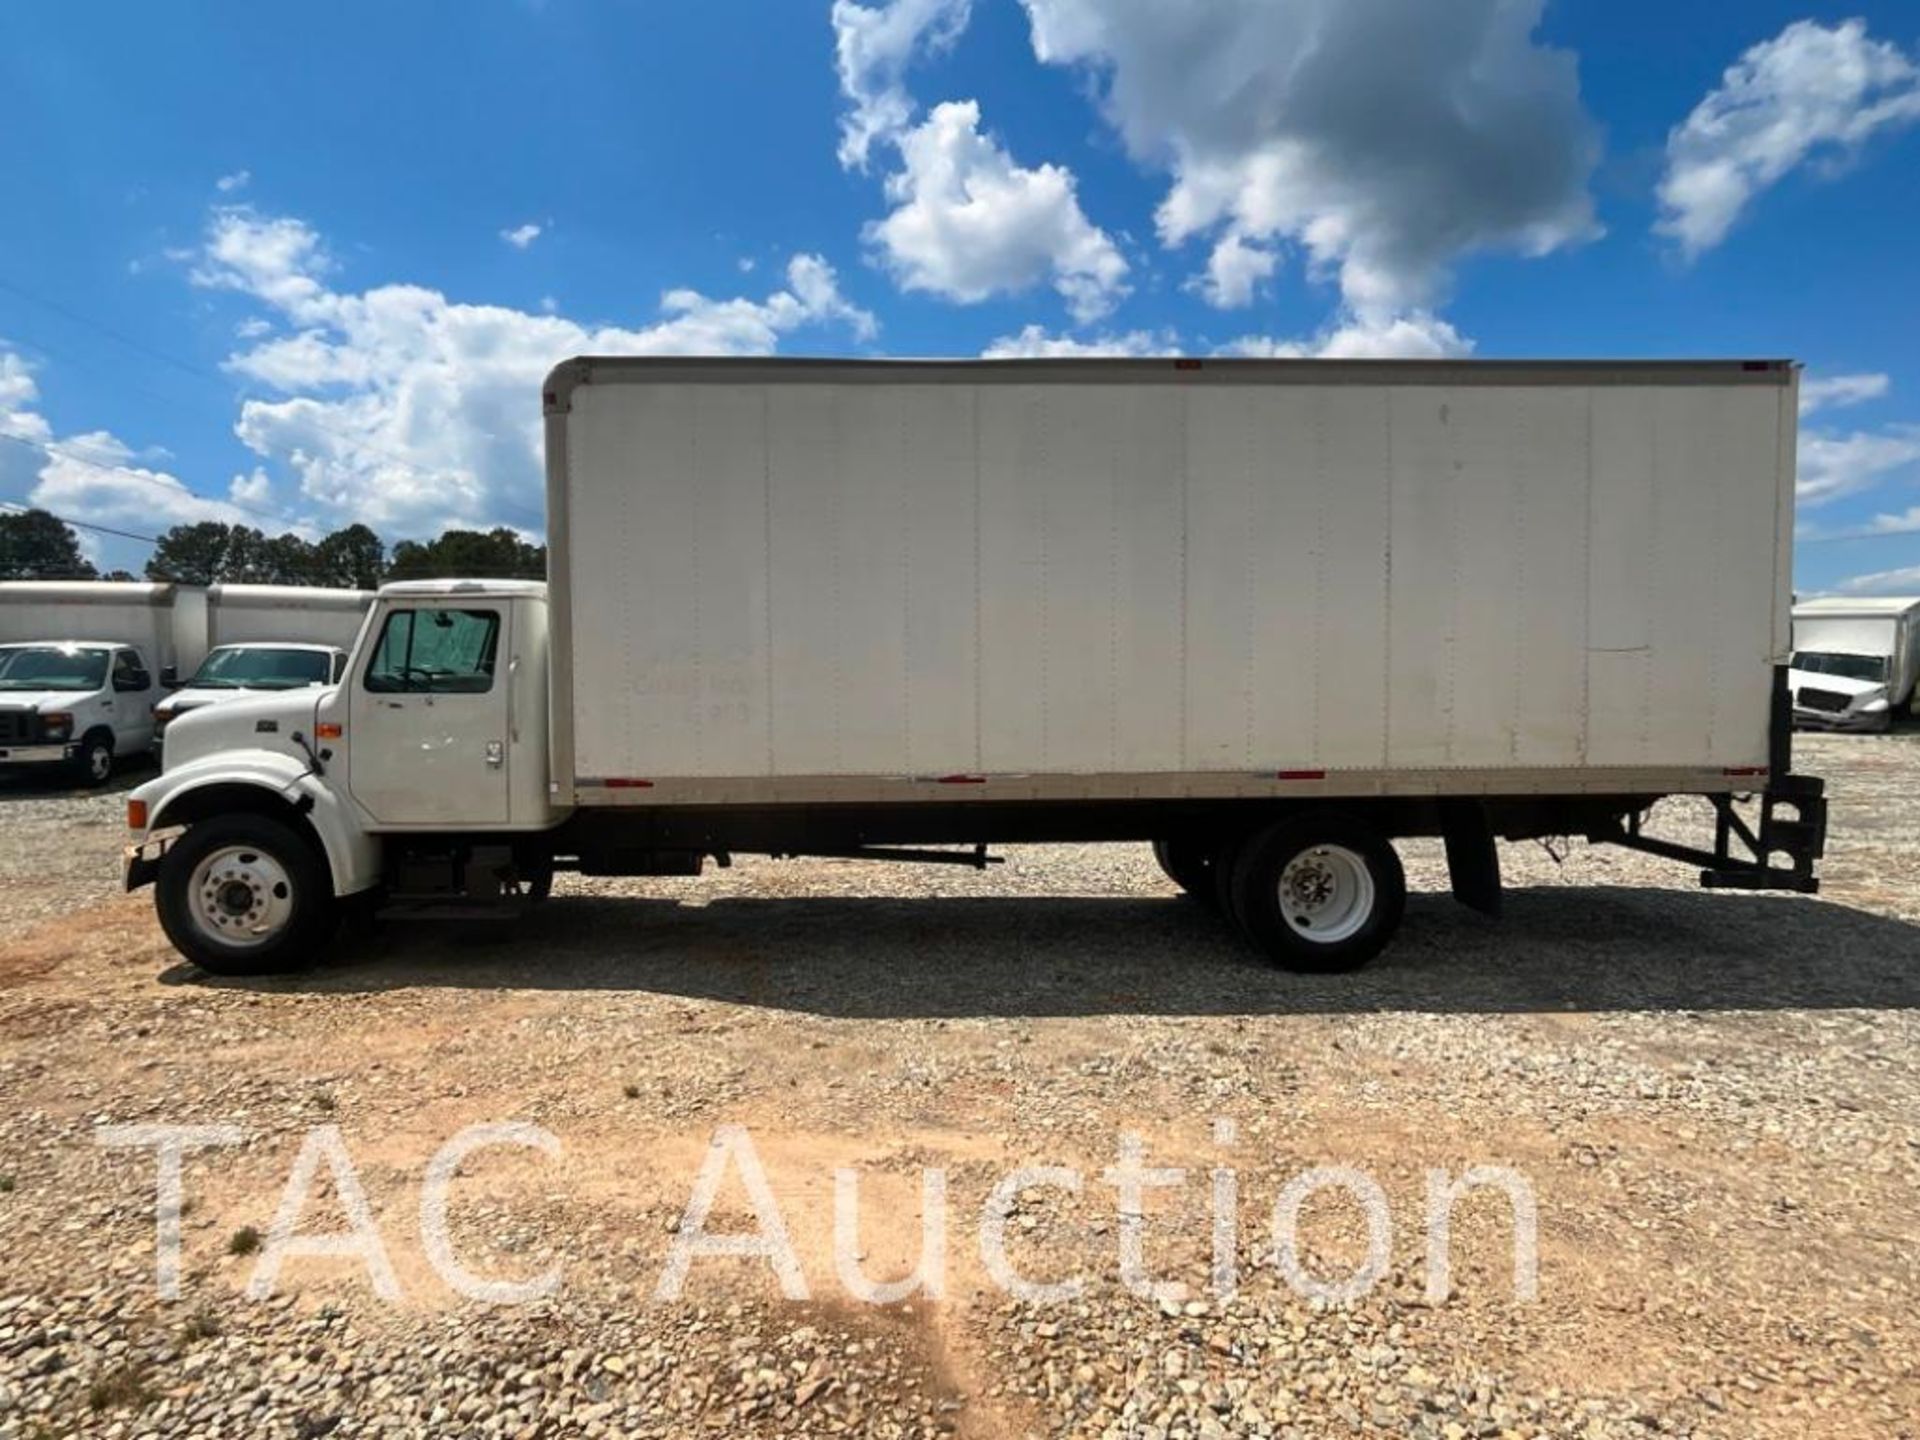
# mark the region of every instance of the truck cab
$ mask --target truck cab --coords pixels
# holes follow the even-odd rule
[[[151,709],[155,688],[153,671],[137,647],[109,642],[55,641],[0,644],[0,768],[68,772],[90,786],[106,783],[116,757],[145,751],[152,733]]]
[[[166,727],[163,773],[130,796],[129,820],[137,835],[128,866],[128,888],[156,881],[161,921],[176,945],[205,968],[228,974],[284,968],[324,940],[337,900],[394,887],[420,889],[441,876],[449,893],[466,893],[472,867],[508,874],[507,885],[520,884],[513,836],[544,832],[564,818],[548,801],[546,586],[525,581],[414,581],[384,586],[336,685],[253,695],[185,713]],[[541,873],[528,863],[528,884]]]
[[[1911,705],[1920,673],[1920,599],[1883,597],[1825,597],[1796,604],[1792,614],[1794,649],[1788,675],[1795,725],[1804,729],[1885,731]]]

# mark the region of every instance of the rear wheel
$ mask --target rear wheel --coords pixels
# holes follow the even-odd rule
[[[163,928],[175,947],[198,967],[218,975],[262,975],[298,969],[310,963],[332,931],[337,915],[330,879],[321,855],[294,829],[268,816],[243,814],[216,817],[196,823],[167,852],[156,881],[156,907]]]
[[[1236,920],[1255,946],[1282,968],[1323,973],[1356,969],[1379,954],[1397,930],[1405,909],[1405,874],[1391,843],[1363,823],[1343,814],[1297,816],[1248,839],[1237,855],[1231,887]]]
[[[1151,843],[1155,859],[1166,876],[1191,897],[1209,905],[1216,903],[1214,865],[1218,847],[1215,842],[1181,838],[1156,840]]]

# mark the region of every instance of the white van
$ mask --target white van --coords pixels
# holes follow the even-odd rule
[[[157,693],[152,668],[137,647],[115,642],[65,641],[0,644],[0,770],[59,767],[71,769],[82,782],[98,786],[110,777],[115,757],[147,750],[154,730],[150,709]]]
[[[195,672],[152,708],[154,724],[152,747],[156,755],[161,753],[166,726],[173,720],[188,712],[248,695],[324,686],[340,681],[347,655],[340,647],[322,644],[248,642],[220,646],[210,650]]]

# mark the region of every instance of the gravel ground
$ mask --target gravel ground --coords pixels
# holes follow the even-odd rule
[[[1311,979],[1262,968],[1162,880],[1142,847],[1028,847],[994,872],[752,860],[696,881],[561,881],[554,901],[512,926],[389,926],[297,980],[218,982],[177,962],[140,898],[115,894],[120,797],[0,789],[0,1436],[336,1435],[1413,1436],[1906,1436],[1915,1433],[1920,1162],[1920,735],[1805,738],[1799,763],[1833,783],[1833,840],[1821,898],[1702,893],[1680,866],[1603,850],[1507,846],[1508,915],[1495,925],[1452,904],[1436,846],[1404,846],[1414,893],[1401,940],[1362,975]],[[1329,1164],[1364,1170],[1390,1203],[1385,1273],[1346,1303],[1304,1298],[1275,1262],[1267,1218],[1291,1180]],[[764,1169],[808,1294],[790,1299],[763,1258],[698,1258],[679,1300],[655,1297],[717,1127],[741,1125]],[[248,1296],[268,1226],[315,1127],[338,1127],[352,1183],[322,1167],[300,1233],[337,1233],[356,1186],[383,1241],[398,1299],[381,1299],[360,1259],[288,1257],[270,1298]],[[544,1126],[560,1150],[485,1149],[458,1165],[449,1230],[466,1269],[509,1282],[561,1266],[558,1290],[525,1306],[464,1299],[437,1273],[419,1221],[429,1161],[461,1126],[502,1120]],[[1490,1192],[1459,1203],[1449,1296],[1427,1298],[1426,1172],[1482,1165],[1517,1171],[1538,1205],[1538,1298],[1517,1299],[1507,1204]],[[158,1122],[238,1126],[242,1143],[187,1158],[179,1299],[156,1300],[153,1156],[96,1144],[100,1126]],[[907,1274],[919,1249],[922,1170],[945,1172],[949,1217],[945,1293],[879,1305],[853,1299],[834,1263],[834,1169],[859,1176],[859,1264],[877,1280]],[[1312,1275],[1345,1277],[1367,1254],[1354,1204],[1329,1191],[1300,1210],[1300,1261]],[[1139,1231],[1120,1222],[1107,1170],[1124,1130],[1187,1183],[1148,1192]],[[992,1278],[976,1240],[988,1212],[1024,1276],[1082,1282],[1070,1299],[1013,1298]],[[994,1192],[1021,1165],[1072,1166],[1086,1177],[1078,1195],[1038,1182]],[[750,1229],[752,1196],[732,1172],[708,1228]],[[1131,1293],[1115,1258],[1138,1232],[1155,1291]],[[1230,1216],[1231,1298],[1214,1283],[1216,1212]],[[1231,1173],[1237,1194],[1215,1205],[1212,1172]]]

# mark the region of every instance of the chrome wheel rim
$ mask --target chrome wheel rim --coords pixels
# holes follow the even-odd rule
[[[1300,937],[1319,944],[1334,944],[1350,938],[1365,926],[1375,906],[1376,886],[1370,869],[1363,856],[1340,845],[1315,845],[1298,852],[1283,869],[1278,886],[1280,908],[1289,927]]]
[[[110,749],[102,745],[96,745],[89,748],[87,755],[88,772],[91,779],[103,782],[111,774],[112,754]]]
[[[272,856],[253,846],[227,846],[208,853],[195,868],[189,890],[190,912],[196,928],[206,937],[228,946],[255,947],[271,941],[285,929],[292,915],[294,895],[292,882],[285,868]]]

